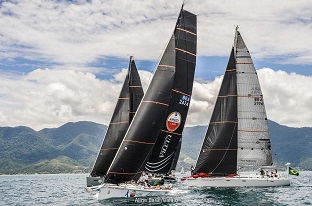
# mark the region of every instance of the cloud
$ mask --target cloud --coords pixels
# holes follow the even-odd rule
[[[103,81],[96,79],[94,75],[90,73],[79,72],[72,70],[60,70],[38,69],[26,75],[12,78],[1,78],[2,95],[1,110],[1,125],[26,125],[36,129],[44,127],[53,127],[69,121],[90,120],[90,121],[107,122],[111,114],[111,110],[114,106],[119,91],[121,86],[121,82],[113,81]]]
[[[107,124],[109,123],[113,111],[127,70],[123,69],[111,79],[107,80],[101,80],[91,73],[72,70],[60,70],[38,69],[23,76],[19,76],[11,73],[0,73],[1,100],[0,123],[1,126],[15,126],[22,125],[31,127],[38,130],[47,127],[57,127],[69,121],[80,121],[84,120]],[[263,68],[258,71],[259,78],[261,83],[268,116],[268,118],[282,124],[299,127],[306,126],[312,126],[312,106],[308,103],[312,101],[312,96],[310,90],[312,86],[312,77],[301,76],[294,73],[288,74],[282,71],[274,71],[268,68]],[[222,79],[222,77],[216,77],[214,81],[206,82],[194,81],[193,93],[187,123],[188,126],[195,125],[207,125],[210,119]],[[152,75],[148,71],[139,71],[145,89]]]
[[[299,75],[295,73],[291,73],[289,74],[281,70],[275,71],[269,68],[263,68],[257,71],[264,98],[268,119],[278,122],[280,124],[295,127],[312,127],[312,94],[310,90],[312,87],[312,77],[308,76]],[[205,83],[194,82],[193,92],[189,115],[188,114],[187,125],[206,125],[209,123],[222,80],[222,77],[217,77],[214,81]]]
[[[312,103],[311,105],[312,97],[311,89],[312,87],[312,77],[305,76],[294,73],[288,74],[285,72],[280,70],[275,72],[271,69],[267,68],[263,68],[258,71],[259,80],[261,84],[263,92],[264,97],[264,101],[266,106],[268,118],[273,120],[281,124],[290,126],[299,127],[307,126],[312,127]]]
[[[32,1],[22,0],[2,2],[0,9],[0,58],[17,58],[21,57],[34,60],[42,60],[64,64],[85,65],[106,57],[118,57],[125,58],[130,54],[135,54],[137,59],[146,60],[157,60],[159,56],[169,38],[174,26],[182,1],[169,2],[164,0],[156,1],[148,0],[144,1],[134,0],[127,2],[121,0],[67,1],[48,1],[42,0]],[[227,56],[234,38],[234,25],[239,25],[246,42],[252,50],[253,57],[259,59],[270,59],[279,63],[312,64],[312,47],[308,46],[312,44],[312,22],[310,13],[312,6],[309,0],[293,1],[286,2],[282,0],[271,1],[265,0],[256,2],[245,0],[235,2],[223,0],[219,1],[205,1],[196,0],[187,2],[184,8],[198,14],[198,54],[209,56]]]
[[[36,129],[58,126],[68,121],[87,120],[107,124],[117,99],[126,70],[103,68],[103,63],[113,57],[128,59],[129,54],[135,55],[136,60],[158,60],[173,30],[182,1],[144,1],[134,0],[127,2],[120,0],[103,0],[51,1],[39,0],[33,1],[21,0],[19,1],[0,1],[0,61],[5,60],[5,67],[1,62],[0,75],[1,96],[0,109],[0,125],[6,126],[26,125]],[[235,25],[240,25],[241,32],[254,60],[265,60],[271,63],[285,64],[312,64],[312,24],[311,14],[312,6],[309,0],[292,1],[270,0],[257,1],[243,0],[235,2],[223,0],[218,1],[206,0],[187,1],[184,8],[198,15],[198,56],[228,56],[233,42]],[[311,77],[263,68],[258,71],[263,90],[266,107],[269,119],[291,126],[312,126],[311,104]],[[223,77],[216,77],[212,82],[195,81],[189,116],[187,121],[187,125],[208,124],[215,100]],[[148,71],[140,71],[145,90],[151,77]],[[24,74],[18,72],[18,64],[28,64],[29,69]],[[16,66],[15,73],[5,70],[8,64]],[[100,75],[104,76],[104,80],[98,79]]]

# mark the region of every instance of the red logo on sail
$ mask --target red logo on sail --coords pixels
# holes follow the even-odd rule
[[[178,112],[172,112],[168,117],[166,121],[166,126],[169,131],[175,131],[179,126],[181,122],[181,114]]]

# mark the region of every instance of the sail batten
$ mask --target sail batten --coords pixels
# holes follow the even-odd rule
[[[177,135],[181,136],[183,134],[181,133],[177,133],[166,130],[161,130],[161,132],[163,132]]]

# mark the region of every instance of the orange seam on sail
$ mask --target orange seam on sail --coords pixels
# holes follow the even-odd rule
[[[175,66],[165,65],[157,65],[163,67],[175,68]]]
[[[236,69],[228,69],[230,70],[225,70],[228,72],[236,71]]]
[[[210,124],[217,124],[230,123],[234,123],[235,124],[239,122],[235,121],[222,121],[220,122],[210,122]]]
[[[121,100],[127,100],[131,98],[129,98],[118,98]]]
[[[123,140],[125,141],[138,143],[143,144],[154,144],[156,143],[144,142],[131,140]]]
[[[254,64],[251,62],[236,62],[236,64]]]
[[[128,86],[130,87],[137,88],[141,88],[143,86]]]
[[[234,97],[239,95],[233,94],[228,94],[230,95],[221,96],[217,96],[221,98],[233,97],[234,95]]]
[[[162,105],[166,106],[170,106],[169,105],[164,103],[152,101],[143,101],[141,102],[153,103]]]
[[[192,53],[182,49],[178,48],[176,48],[176,50],[180,50],[179,51],[187,53],[191,55],[196,56],[196,55]]]
[[[127,121],[123,122],[119,122],[109,123],[112,124],[119,124],[130,123]]]
[[[208,150],[238,150],[236,149],[229,149],[215,148],[206,148],[208,149],[203,149],[203,151]]]
[[[163,132],[174,134],[178,135],[182,135],[183,134],[171,132],[166,130],[160,130]]]
[[[119,148],[106,148],[104,149],[99,149],[102,150],[117,150]]]
[[[189,33],[196,36],[197,34],[184,29],[177,27],[176,29],[183,31],[187,33]]]
[[[182,94],[188,96],[192,96],[190,95],[177,90],[172,89],[172,91]]]
[[[239,130],[237,131],[244,132],[270,132],[267,130]]]
[[[244,95],[237,95],[237,97],[246,97],[255,98],[253,97],[259,98],[263,96],[259,96],[247,95],[248,96]]]

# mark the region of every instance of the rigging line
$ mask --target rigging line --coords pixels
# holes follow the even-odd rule
[[[229,150],[229,148],[233,138],[237,124],[235,124],[234,127],[231,138],[228,145],[227,149],[219,163],[213,170],[211,173],[213,173],[219,166],[225,157],[227,153]]]

